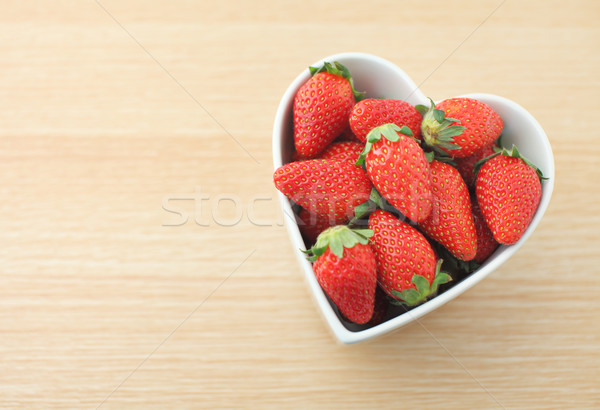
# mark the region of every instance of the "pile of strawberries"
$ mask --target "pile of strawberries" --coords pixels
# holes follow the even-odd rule
[[[440,286],[461,275],[470,273],[488,258],[500,244],[514,244],[522,236],[536,212],[541,196],[541,172],[520,154],[515,146],[507,149],[499,145],[504,122],[493,109],[482,102],[467,98],[451,98],[429,106],[413,106],[404,100],[363,98],[355,89],[348,69],[335,61],[311,70],[311,77],[297,92],[293,106],[295,151],[293,161],[278,168],[274,174],[275,187],[293,202],[317,280],[344,318],[358,324],[377,323],[388,303],[416,306],[434,296]]]

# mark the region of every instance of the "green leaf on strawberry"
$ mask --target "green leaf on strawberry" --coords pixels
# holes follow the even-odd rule
[[[385,200],[378,191],[374,188],[372,188],[370,196],[370,200],[374,202],[380,209],[384,209],[385,210],[387,206],[387,204]]]
[[[425,106],[420,105],[416,108],[422,113],[423,117],[422,128],[424,141],[428,146],[435,147],[439,147],[448,150],[453,150],[461,147],[454,143],[454,137],[461,135],[466,128],[461,125],[452,125],[461,121],[446,117],[446,112],[435,108],[435,103],[430,99],[431,106],[424,111]]]
[[[502,155],[503,155],[515,158],[519,158],[522,160],[529,166],[535,170],[538,176],[541,180],[547,179],[549,179],[544,177],[542,171],[530,161],[528,159],[521,155],[514,143],[512,147],[509,151],[505,148],[504,147],[500,153]]]
[[[400,292],[393,290],[392,292],[397,299],[396,303],[409,306],[415,306],[424,302],[429,298],[436,295],[440,285],[450,282],[452,278],[448,273],[440,271],[443,260],[439,259],[436,266],[435,276],[430,286],[429,281],[424,276],[416,274],[412,276],[412,282],[416,288],[409,288],[405,289]]]
[[[345,225],[339,225],[328,229],[320,234],[314,246],[306,251],[302,251],[309,255],[308,260],[313,262],[329,248],[332,253],[339,258],[343,258],[344,249],[352,248],[357,244],[367,245],[369,238],[373,235],[373,231],[368,229],[352,229]]]
[[[372,188],[369,199],[363,203],[359,205],[354,208],[354,212],[355,216],[348,224],[348,226],[352,227],[356,225],[358,221],[367,216],[377,209],[379,209],[391,212],[398,212],[392,205],[387,202],[375,188]]]
[[[426,145],[445,151],[454,158],[461,158],[470,156],[493,142],[502,133],[503,123],[498,113],[491,107],[483,102],[476,99],[463,97],[444,99],[436,104],[430,99],[430,106],[423,115],[423,120],[421,124],[421,134]]]
[[[517,147],[513,144],[510,150],[504,147],[499,147],[494,149],[494,153],[480,160],[475,164],[474,168],[474,172],[475,178],[479,170],[484,163],[488,160],[498,155],[503,155],[508,157],[517,158],[522,160],[529,166],[534,169],[540,180],[547,180],[548,178],[544,177],[542,171],[535,165],[529,160],[520,153]]]
[[[419,105],[415,105],[415,109],[423,116],[428,112],[429,108],[429,107],[426,106],[421,104],[417,104]]]
[[[377,209],[377,207],[376,203],[375,203],[369,199],[369,200],[359,205],[354,208],[355,217],[349,222],[349,225],[353,225],[356,221],[364,217],[369,214],[376,209]]]
[[[389,123],[373,128],[367,135],[367,142],[356,163],[356,165],[362,165],[368,152],[372,150],[372,145],[377,142],[383,137],[387,139],[391,142],[395,142],[399,141],[399,133],[412,137],[413,133],[409,127],[405,126],[400,127],[393,123]]]
[[[445,113],[443,110],[433,109],[432,114],[436,121],[441,124],[442,123],[444,122],[445,117]]]

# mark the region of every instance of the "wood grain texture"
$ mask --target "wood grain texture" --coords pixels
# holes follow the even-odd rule
[[[3,1],[0,28],[0,407],[15,408],[587,408],[600,408],[600,257],[598,253],[600,156],[595,114],[600,111],[600,3],[591,1],[502,1],[410,2],[270,1],[59,1]],[[399,65],[435,100],[471,91],[495,93],[515,100],[537,117],[550,138],[556,161],[556,188],[547,214],[532,237],[509,262],[466,293],[411,326],[372,342],[346,347],[336,343],[319,316],[307,290],[286,233],[272,183],[271,130],[279,98],[295,76],[309,64],[325,56],[344,51],[361,51],[379,55]]]

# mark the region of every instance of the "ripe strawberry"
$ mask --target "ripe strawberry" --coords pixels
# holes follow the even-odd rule
[[[383,198],[409,218],[417,222],[424,220],[431,213],[432,203],[432,196],[429,173],[429,164],[422,149],[416,141],[408,135],[412,134],[409,128],[405,126],[401,128],[394,124],[385,124],[375,128],[369,132],[365,146],[358,163],[364,161],[368,175]]]
[[[365,171],[361,168],[348,162],[335,160],[313,159],[289,163],[278,168],[275,172],[273,177],[276,188],[286,196],[304,208],[321,216],[328,217],[332,225],[345,223],[353,216],[355,207],[369,200],[372,184]]]
[[[436,264],[434,252],[431,246],[425,237],[413,227],[395,217],[391,213],[378,209],[369,216],[369,227],[374,233],[370,240],[377,262],[377,279],[382,289],[389,295],[401,303],[411,306],[417,305],[423,302],[429,297],[436,294],[438,286],[451,280],[449,275],[439,271],[441,260]]]
[[[475,228],[473,220],[468,189],[459,173],[455,168],[448,164],[435,160],[430,163],[431,184],[433,195],[433,208],[428,218],[418,224],[424,233],[442,245],[458,259],[468,261],[475,257],[477,249],[477,242]]]
[[[310,246],[315,243],[320,233],[332,226],[330,219],[326,216],[321,216],[309,211],[302,207],[298,213],[298,226],[307,246]]]
[[[495,239],[502,244],[513,244],[519,240],[531,222],[541,199],[541,182],[542,174],[534,165],[520,155],[514,144],[511,150],[503,149],[500,154],[486,161],[479,170],[476,181],[476,196],[483,215]]]
[[[325,159],[335,159],[343,161],[347,161],[353,164],[355,164],[359,158],[360,154],[364,148],[364,144],[356,142],[348,141],[344,141],[342,142],[335,142],[328,146],[322,153],[318,158]]]
[[[366,142],[368,133],[374,128],[381,125],[389,123],[394,123],[399,127],[406,126],[411,129],[413,135],[416,139],[420,139],[420,128],[422,117],[418,110],[409,103],[405,101],[396,99],[365,99],[355,104],[350,115],[349,123],[353,132],[362,142]]]
[[[481,265],[499,246],[498,242],[495,240],[491,231],[487,225],[475,196],[471,197],[471,206],[477,241],[477,252],[473,260]]]
[[[485,103],[471,98],[449,98],[435,105],[432,100],[431,105],[423,115],[421,129],[425,143],[430,146],[436,147],[454,158],[463,158],[474,154],[490,144],[498,138],[503,128],[503,123],[498,113]],[[420,106],[418,108],[423,112],[426,107]]]
[[[475,184],[475,175],[474,171],[476,163],[485,158],[493,154],[494,154],[496,145],[497,144],[493,143],[469,156],[462,158],[455,158],[454,160],[457,169],[463,178],[468,187],[473,187]]]
[[[293,104],[294,132],[294,141],[296,150],[302,155],[311,158],[316,156],[347,128],[349,116],[355,101],[355,96],[361,96],[354,89],[349,71],[342,65],[336,62],[332,65],[326,62],[321,69],[311,68],[312,77],[297,91]]]
[[[308,251],[314,255],[309,259],[314,261],[313,267],[317,280],[325,292],[337,307],[342,315],[351,321],[360,324],[366,324],[373,315],[377,282],[377,267],[374,254],[368,243],[368,239],[373,233],[368,230],[352,230],[346,226],[340,225],[324,231],[319,237],[315,246]]]

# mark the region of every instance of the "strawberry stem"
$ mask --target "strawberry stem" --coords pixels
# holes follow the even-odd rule
[[[358,205],[354,209],[354,216],[348,224],[349,227],[353,227],[363,218],[371,213],[377,209],[387,210],[391,207],[376,189],[372,188],[369,199],[363,203]]]
[[[542,171],[530,161],[525,157],[521,155],[514,143],[512,147],[509,151],[505,148],[504,147],[500,153],[500,155],[510,156],[508,157],[518,158],[522,160],[526,164],[535,170],[540,180],[544,180],[549,178],[544,177]]]

